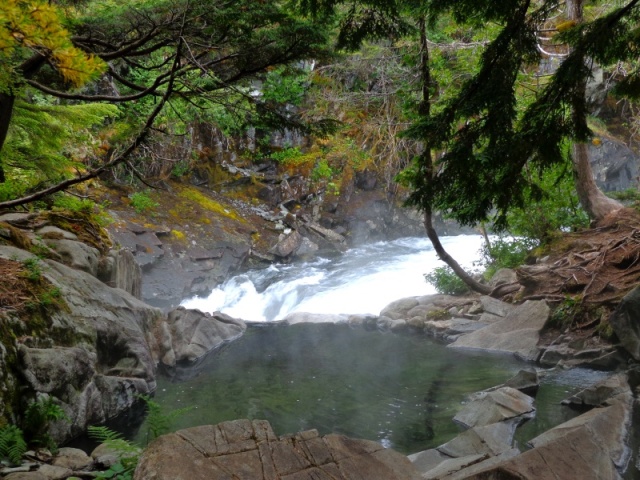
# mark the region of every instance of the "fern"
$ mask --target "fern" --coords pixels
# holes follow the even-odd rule
[[[153,401],[147,396],[139,396],[146,403],[147,409],[147,426],[148,428],[147,443],[162,435],[171,431],[171,425],[174,420],[192,409],[194,407],[188,407],[177,409],[165,414],[159,404]]]
[[[103,443],[119,457],[119,462],[111,466],[108,470],[99,473],[96,478],[101,479],[108,479],[131,480],[137,464],[141,450],[137,445],[123,438],[121,434],[110,429],[104,426],[88,426],[88,432],[89,436],[99,442]]]
[[[14,465],[20,464],[23,455],[26,451],[27,447],[22,430],[13,424],[0,429],[0,457],[6,458]]]
[[[53,397],[41,398],[29,404],[25,412],[24,423],[25,434],[28,439],[30,444],[47,448],[54,451],[58,448],[55,441],[48,432],[49,428],[51,422],[67,418],[64,411],[55,401]]]

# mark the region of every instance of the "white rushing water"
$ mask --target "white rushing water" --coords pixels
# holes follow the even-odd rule
[[[290,313],[297,312],[344,314],[377,314],[392,301],[405,297],[435,293],[434,288],[425,281],[424,274],[443,264],[437,257],[428,238],[405,238],[390,242],[380,242],[347,251],[344,255],[330,259],[320,258],[310,262],[284,265],[273,265],[263,270],[250,271],[232,278],[217,288],[206,298],[195,297],[184,301],[183,306],[209,312],[220,311],[234,317],[255,321],[268,321],[280,319]],[[442,237],[444,248],[464,267],[469,268],[481,257],[480,250],[483,242],[481,235],[464,235],[453,237]]]

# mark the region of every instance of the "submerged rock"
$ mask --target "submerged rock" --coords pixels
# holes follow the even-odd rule
[[[466,427],[472,427],[489,425],[495,423],[512,419],[519,423],[527,418],[525,415],[535,411],[532,398],[510,387],[502,387],[493,391],[481,392],[475,395],[473,401],[464,406],[462,410],[454,417],[454,421]]]

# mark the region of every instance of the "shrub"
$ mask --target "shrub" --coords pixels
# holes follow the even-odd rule
[[[157,207],[159,204],[152,199],[148,190],[140,192],[135,192],[130,196],[131,204],[138,214],[142,213],[147,210]]]
[[[468,286],[455,274],[451,268],[447,266],[448,267],[437,267],[430,273],[423,275],[428,283],[434,286],[439,293],[451,295],[461,295],[469,292]]]
[[[510,239],[501,237],[493,241],[491,246],[484,244],[482,252],[483,259],[486,266],[485,277],[491,278],[496,271],[502,268],[514,268],[524,264],[530,251],[539,244],[535,240],[527,238],[522,238]]]

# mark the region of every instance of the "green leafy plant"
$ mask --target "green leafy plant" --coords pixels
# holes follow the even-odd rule
[[[47,448],[54,452],[57,448],[56,442],[49,433],[49,429],[51,422],[67,418],[62,408],[56,402],[53,397],[40,398],[29,404],[25,412],[24,421],[24,431],[30,445]]]
[[[538,244],[535,240],[526,238],[509,238],[501,237],[491,242],[491,245],[484,244],[482,254],[485,265],[485,277],[490,278],[494,275],[496,271],[502,268],[514,268],[524,264],[531,249],[535,248]]]
[[[570,327],[573,323],[577,316],[579,316],[582,311],[580,297],[575,297],[567,296],[556,308],[553,312],[549,320],[549,326],[564,329]]]
[[[104,443],[108,449],[114,452],[120,460],[107,470],[99,473],[96,478],[101,479],[108,479],[131,480],[139,459],[141,448],[133,443],[123,438],[121,434],[114,431],[104,426],[89,426],[87,430],[90,437],[101,443]]]
[[[465,283],[455,274],[451,268],[447,266],[448,267],[437,267],[430,273],[423,275],[428,283],[434,286],[439,293],[451,295],[461,295],[466,293],[470,290]]]
[[[12,465],[20,465],[23,454],[27,451],[27,447],[22,430],[13,424],[0,428],[0,458],[8,459]]]
[[[322,180],[328,180],[333,176],[334,172],[332,168],[329,165],[327,161],[323,159],[319,161],[311,173],[311,179],[315,182]]]
[[[40,264],[40,258],[32,258],[25,259],[22,263],[25,268],[24,274],[23,272],[24,277],[30,281],[34,282],[39,281],[42,276],[42,270]]]
[[[131,204],[138,214],[142,213],[150,209],[157,207],[159,204],[152,199],[148,190],[140,192],[135,192],[130,196]]]
[[[161,406],[156,402],[152,401],[148,396],[139,396],[146,403],[147,409],[147,417],[146,421],[147,427],[147,443],[162,435],[171,431],[171,424],[176,418],[191,410],[194,407],[187,407],[174,410],[168,413],[164,413]]]

